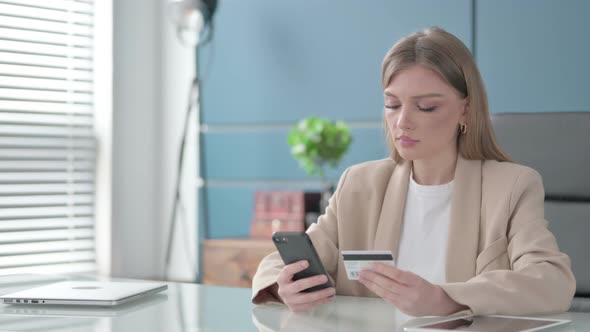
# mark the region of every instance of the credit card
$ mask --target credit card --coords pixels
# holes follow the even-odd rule
[[[341,251],[348,279],[351,280],[358,280],[360,276],[360,272],[365,269],[370,269],[370,265],[373,263],[381,263],[392,266],[396,266],[391,251],[361,250],[363,251]]]

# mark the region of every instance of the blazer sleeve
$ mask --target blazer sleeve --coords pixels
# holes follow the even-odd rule
[[[484,272],[465,282],[448,283],[441,286],[452,299],[469,307],[474,314],[503,314],[520,315],[562,312],[568,310],[575,292],[576,284],[569,257],[559,251],[554,235],[547,229],[547,222],[544,218],[544,189],[540,175],[534,170],[527,168],[519,174],[511,194],[507,237],[508,241],[507,252],[511,270],[495,270]]]
[[[329,276],[333,281],[337,271],[338,255],[338,204],[341,193],[344,189],[346,177],[351,169],[347,169],[343,174],[340,179],[335,192],[330,199],[324,214],[319,217],[317,223],[311,225],[306,232],[309,236]],[[281,302],[268,289],[275,284],[279,273],[284,266],[284,264],[278,252],[273,252],[267,256],[261,261],[252,281],[252,303],[257,304],[268,302]]]

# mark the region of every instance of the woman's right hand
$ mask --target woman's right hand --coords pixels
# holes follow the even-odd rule
[[[327,303],[333,300],[336,292],[334,287],[330,287],[320,290],[312,292],[301,292],[311,287],[327,283],[328,279],[326,275],[318,275],[293,281],[293,275],[304,270],[310,265],[307,261],[303,260],[285,266],[279,274],[277,281],[278,288],[277,293],[283,303],[287,305],[290,310],[295,312],[302,311],[315,306]]]

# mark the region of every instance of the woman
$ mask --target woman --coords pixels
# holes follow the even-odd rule
[[[532,169],[512,163],[495,141],[488,110],[486,93],[477,67],[469,51],[461,41],[441,28],[431,28],[400,40],[386,55],[382,67],[386,130],[391,158],[354,165],[345,171],[325,212],[307,231],[326,269],[336,286],[312,293],[300,292],[311,286],[326,283],[326,275],[292,281],[293,274],[307,267],[305,260],[285,266],[277,253],[267,256],[261,263],[253,281],[253,302],[281,301],[297,312],[331,301],[334,294],[381,297],[405,313],[413,316],[446,315],[465,310],[478,314],[540,314],[568,310],[575,291],[575,281],[568,256],[560,252],[544,218],[544,191],[540,175]],[[348,280],[340,253],[344,250],[391,250],[396,260],[396,267],[377,264],[361,273],[360,281]]]

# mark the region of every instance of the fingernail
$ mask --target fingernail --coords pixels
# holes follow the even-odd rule
[[[301,261],[301,266],[303,267],[307,267],[307,261],[303,261],[302,263]]]
[[[327,276],[323,275],[322,274],[319,278],[320,282],[327,282]]]

